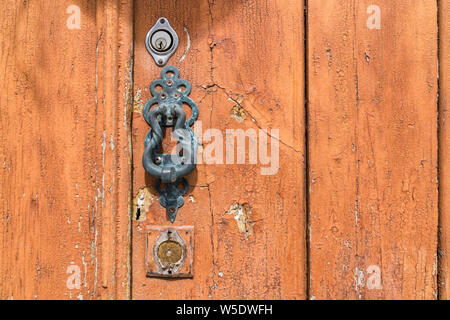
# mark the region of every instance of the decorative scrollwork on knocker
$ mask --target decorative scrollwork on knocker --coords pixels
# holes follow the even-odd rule
[[[143,115],[146,121],[151,127],[145,139],[145,150],[143,156],[143,166],[148,173],[157,179],[155,188],[160,194],[160,204],[166,208],[170,221],[174,222],[178,210],[184,203],[183,196],[187,193],[189,186],[185,177],[193,171],[196,166],[198,142],[197,138],[191,127],[197,119],[199,111],[196,103],[189,96],[192,87],[189,82],[179,78],[179,70],[173,66],[166,66],[161,73],[161,78],[152,82],[150,88],[153,98],[147,102],[143,110]],[[173,138],[177,141],[176,152],[172,154],[162,154],[158,153],[161,147],[164,136],[163,127],[173,127]],[[186,114],[183,109],[183,105],[189,106],[192,111],[191,117],[186,121]]]

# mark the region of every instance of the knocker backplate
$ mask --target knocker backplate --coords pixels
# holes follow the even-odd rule
[[[153,81],[150,86],[150,91],[153,97],[146,104],[144,108],[143,114],[146,121],[150,126],[149,112],[152,107],[159,105],[170,105],[177,104],[182,106],[184,104],[190,107],[192,111],[192,115],[186,122],[186,127],[191,127],[197,119],[199,114],[198,106],[189,96],[191,92],[191,85],[187,80],[179,79],[179,71],[176,67],[168,66],[161,71],[161,78]],[[166,127],[174,125],[174,119],[170,117],[159,119],[161,125]]]

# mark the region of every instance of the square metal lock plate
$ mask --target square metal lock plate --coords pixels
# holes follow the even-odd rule
[[[193,277],[193,270],[194,226],[171,227],[155,226],[146,226],[146,272],[147,277],[182,278],[189,278]]]

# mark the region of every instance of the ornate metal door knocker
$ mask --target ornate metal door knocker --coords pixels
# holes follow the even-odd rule
[[[150,88],[153,98],[147,102],[143,110],[143,115],[146,121],[151,127],[145,139],[145,150],[143,156],[143,166],[150,175],[157,178],[155,189],[160,193],[160,204],[166,208],[170,221],[174,222],[178,210],[184,203],[183,195],[187,193],[189,186],[186,176],[194,170],[196,166],[198,142],[196,136],[191,127],[198,118],[198,106],[189,96],[191,89],[191,84],[187,81],[179,78],[179,70],[173,66],[166,66],[161,73],[161,78],[152,82]],[[177,142],[176,154],[159,154],[164,135],[162,127],[173,127],[173,136]],[[192,109],[192,116],[186,121],[186,114],[183,109],[183,103]]]

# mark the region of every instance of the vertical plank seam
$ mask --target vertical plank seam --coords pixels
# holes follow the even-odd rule
[[[119,75],[119,78],[123,83],[120,88],[124,91],[123,95],[124,101],[124,127],[126,135],[126,140],[124,139],[128,145],[127,164],[127,175],[125,176],[128,180],[127,182],[128,196],[126,210],[127,208],[126,249],[126,275],[123,280],[126,281],[126,291],[123,298],[130,300],[132,297],[132,292],[131,281],[132,277],[131,270],[131,257],[132,251],[131,224],[132,220],[131,216],[133,196],[132,197],[133,179],[133,174],[132,165],[133,161],[132,144],[132,113],[134,102],[134,0],[125,0],[120,2],[120,13],[119,17],[122,21],[119,20],[119,31],[120,45],[124,45],[125,49],[124,52],[119,51],[121,61],[120,67],[129,74]],[[118,115],[117,120],[118,126],[121,122],[121,115]],[[122,245],[120,239],[118,239],[118,245]],[[117,151],[122,153],[122,150]],[[122,42],[129,42],[127,44]]]
[[[440,51],[441,47],[440,40],[440,22],[441,24],[440,13],[441,9],[440,0],[436,0],[437,10],[437,59],[438,63],[437,74],[438,79],[437,84],[437,153],[437,169],[438,183],[437,188],[438,198],[437,209],[438,213],[437,234],[436,263],[437,263],[436,286],[436,299],[441,301],[441,282],[440,280],[443,274],[442,270],[441,251],[441,245],[442,247],[441,238],[442,217],[441,206],[441,181],[440,177],[441,157],[440,147],[441,141],[440,142],[441,132],[440,123],[441,119],[441,115],[440,111],[441,105],[440,98],[441,100],[441,79],[440,75],[441,67],[441,55]]]
[[[309,55],[308,44],[308,0],[304,0],[304,15],[303,19],[304,27],[304,86],[304,126],[305,130],[304,137],[304,151],[305,155],[304,158],[305,164],[304,168],[305,172],[304,177],[305,219],[305,235],[306,257],[305,261],[306,267],[306,289],[305,296],[307,300],[312,299],[310,290],[311,286],[311,262],[310,245],[311,247],[310,238],[310,201],[309,192],[310,188],[309,165],[309,103],[308,76],[308,60]]]
[[[133,190],[134,186],[133,184],[134,174],[133,165],[134,161],[132,132],[133,126],[133,110],[135,98],[135,87],[134,83],[135,63],[135,28],[136,14],[134,0],[131,0],[131,37],[130,60],[130,92],[129,90],[130,97],[128,101],[132,105],[129,105],[129,109],[127,114],[129,121],[128,128],[129,126],[128,136],[130,167],[130,177],[128,211],[129,215],[128,234],[128,294],[127,299],[132,301],[133,293],[133,276],[132,271],[133,237],[132,219],[133,201]]]

